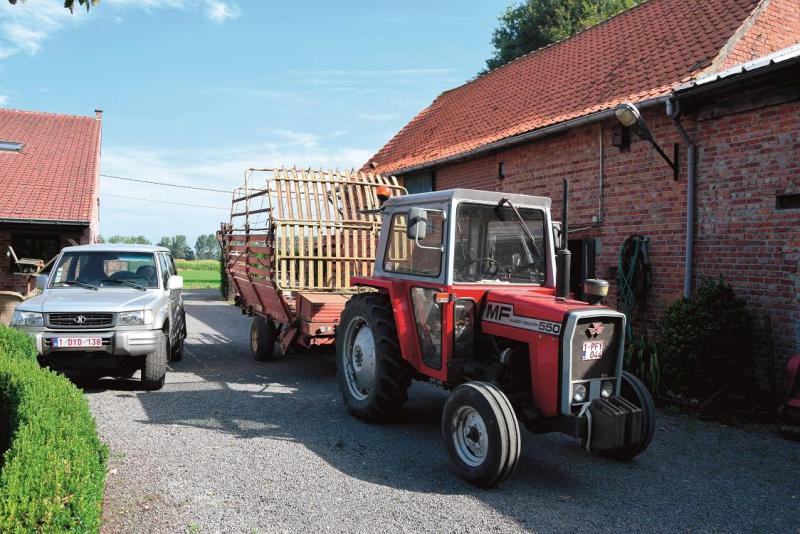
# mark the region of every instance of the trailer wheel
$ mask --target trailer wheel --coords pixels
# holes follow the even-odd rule
[[[336,342],[337,375],[344,402],[351,414],[360,419],[371,422],[384,422],[395,416],[407,398],[407,390],[410,385],[411,375],[408,365],[402,358],[392,308],[387,297],[373,292],[354,295],[347,303],[341,318],[340,327]]]
[[[269,361],[274,359],[275,353],[276,331],[274,324],[270,321],[262,317],[254,316],[252,324],[250,334],[251,349],[253,357],[256,361]]]
[[[161,332],[157,344],[157,349],[153,352],[145,356],[144,366],[141,372],[141,379],[142,385],[145,390],[158,390],[162,388],[164,384],[167,366],[168,354],[168,337]]]
[[[604,456],[624,461],[632,459],[646,450],[651,442],[655,432],[656,418],[655,406],[651,395],[647,388],[641,380],[627,371],[622,371],[620,395],[624,398],[643,410],[644,422],[639,442],[628,446],[601,452]]]
[[[485,488],[493,487],[507,479],[515,469],[520,455],[520,432],[518,422],[510,402],[504,393],[494,385],[483,382],[468,382],[455,388],[446,402],[442,417],[442,433],[452,465],[459,477],[474,485]]]

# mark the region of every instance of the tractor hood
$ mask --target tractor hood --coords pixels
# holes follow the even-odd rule
[[[593,306],[581,301],[569,299],[561,301],[557,300],[553,294],[544,294],[539,290],[502,290],[490,290],[487,294],[481,317],[484,327],[498,325],[522,329],[547,334],[556,335],[560,333],[564,317],[567,313],[576,310],[609,310],[604,306]]]

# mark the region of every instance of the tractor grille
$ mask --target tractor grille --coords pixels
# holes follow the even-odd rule
[[[114,321],[114,314],[110,313],[79,313],[51,313],[47,314],[47,327],[55,329],[92,329],[113,327]]]
[[[604,377],[616,376],[619,353],[619,345],[622,335],[622,318],[610,317],[581,318],[577,323],[571,342],[572,374],[572,380],[589,380]],[[603,342],[602,355],[599,359],[583,359],[584,342]]]

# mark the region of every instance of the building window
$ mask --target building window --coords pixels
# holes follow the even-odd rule
[[[776,197],[776,210],[787,210],[800,209],[800,193],[796,193],[792,194],[778,194]]]
[[[6,141],[0,141],[0,151],[9,151],[20,152],[24,146],[23,143],[18,142]]]
[[[45,263],[58,254],[61,248],[60,243],[60,237],[57,235],[23,234],[14,233],[11,237],[11,244],[18,259],[26,258],[43,260]],[[9,259],[9,273],[20,272],[20,270],[11,257]]]

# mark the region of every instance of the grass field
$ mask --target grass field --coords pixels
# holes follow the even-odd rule
[[[220,287],[220,281],[219,262],[214,260],[196,260],[192,261],[184,260],[176,260],[177,273],[184,278],[184,288],[189,289],[216,289]]]

